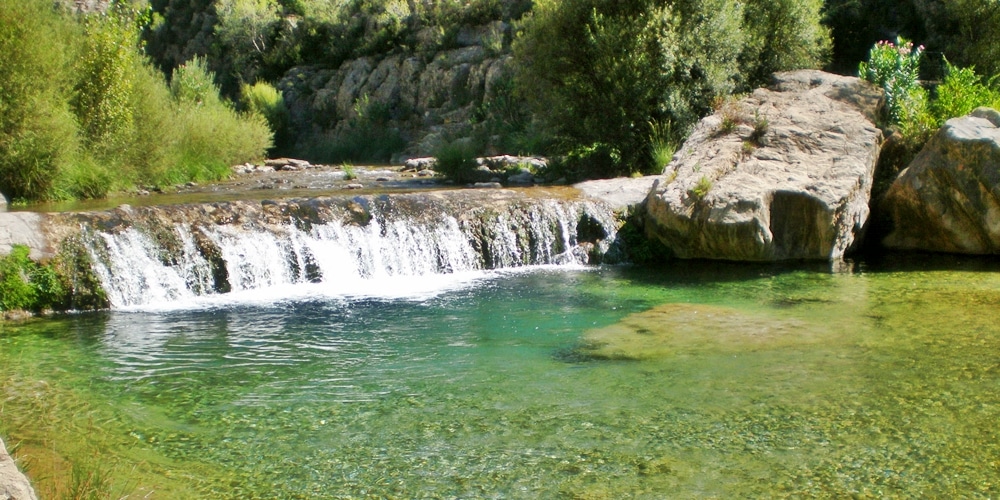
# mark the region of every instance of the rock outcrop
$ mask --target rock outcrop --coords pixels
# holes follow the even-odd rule
[[[445,140],[469,136],[473,114],[482,104],[495,96],[497,83],[509,73],[509,55],[498,54],[481,45],[472,45],[438,53],[429,61],[414,55],[393,55],[380,60],[368,57],[348,61],[336,69],[301,67],[291,69],[279,84],[291,113],[294,126],[304,138],[326,133],[336,135],[357,124],[359,119],[379,119],[382,127],[395,128],[408,143],[407,153],[412,156],[430,155]],[[504,26],[495,28],[503,35]]]
[[[973,254],[1000,254],[1000,111],[980,107],[968,116],[950,119],[931,139],[910,165],[901,172],[888,191],[883,205],[890,215],[893,228],[882,244],[890,248]]]
[[[30,257],[36,260],[52,256],[52,251],[48,238],[43,228],[46,217],[44,214],[29,212],[0,212],[0,256],[8,254],[13,245],[27,245],[30,250]]]
[[[0,440],[0,500],[37,500],[36,494],[27,478],[18,469],[16,464],[7,451],[2,440]]]
[[[809,70],[776,74],[771,88],[758,90],[744,99],[723,105],[716,113],[702,120],[665,170],[665,177],[653,188],[647,201],[648,216],[647,233],[663,242],[677,257],[753,261],[799,260],[839,260],[859,238],[869,214],[869,198],[882,135],[873,123],[882,101],[882,92],[862,80]]]

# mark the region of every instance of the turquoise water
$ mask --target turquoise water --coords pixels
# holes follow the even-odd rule
[[[825,269],[686,263],[664,268],[547,269],[495,274],[433,294],[387,298],[300,299],[266,305],[228,304],[197,310],[78,315],[4,327],[0,347],[5,403],[0,431],[36,458],[40,489],[59,493],[58,478],[74,462],[107,461],[117,489],[139,498],[280,498],[519,498],[994,497],[1000,492],[1000,315],[1000,265],[987,261],[919,257],[856,266],[852,272],[831,273]],[[50,471],[39,463],[49,452],[67,463]],[[627,356],[602,356],[609,345]]]

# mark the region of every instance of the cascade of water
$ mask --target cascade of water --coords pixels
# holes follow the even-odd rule
[[[610,212],[589,202],[538,200],[527,203],[504,205],[504,211],[493,209],[451,216],[443,213],[416,218],[371,208],[371,218],[359,224],[334,220],[305,224],[294,218],[279,223],[256,221],[228,224],[192,222],[186,217],[162,221],[168,236],[152,237],[134,225],[115,231],[90,229],[89,249],[95,270],[114,308],[166,302],[228,292],[243,292],[299,283],[316,283],[345,290],[365,280],[422,276],[534,265],[587,263],[588,253],[579,247],[577,225],[583,216],[600,222],[607,242],[614,238],[614,224]]]

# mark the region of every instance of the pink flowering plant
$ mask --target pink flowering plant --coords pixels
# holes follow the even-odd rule
[[[920,93],[919,78],[919,65],[924,49],[922,45],[914,48],[913,43],[901,38],[898,44],[886,41],[879,42],[870,50],[869,61],[860,63],[859,70],[860,77],[882,87],[886,95],[887,107],[889,120],[894,123],[899,123],[906,113],[910,98]]]

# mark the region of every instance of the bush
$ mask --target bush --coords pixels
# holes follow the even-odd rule
[[[774,72],[788,70],[821,67],[829,58],[832,46],[829,29],[822,25],[821,11],[824,4],[823,0],[752,0],[745,3],[743,27],[748,33],[746,44],[740,56],[742,69],[747,86],[751,87],[767,81]]]
[[[435,154],[436,162],[435,171],[458,184],[465,184],[476,181],[475,172],[478,167],[475,157],[474,149],[468,144],[464,142],[455,141],[439,147]]]
[[[62,303],[67,298],[66,288],[55,272],[51,267],[37,264],[29,258],[29,248],[23,245],[14,245],[9,254],[0,258],[0,310],[4,311],[19,310],[39,311],[52,308]]]
[[[261,158],[271,145],[272,135],[264,117],[255,113],[240,114],[228,103],[222,100],[204,61],[198,57],[176,69],[171,80],[171,92],[177,104],[178,145],[176,155],[178,168],[173,169],[167,175],[170,182],[215,180],[229,175],[231,165]]]
[[[245,109],[252,114],[256,114],[265,118],[274,136],[274,146],[271,150],[282,150],[288,146],[290,135],[288,128],[290,124],[290,114],[280,91],[273,86],[264,82],[259,82],[253,85],[244,84],[241,88],[242,103]]]
[[[0,191],[15,199],[42,199],[51,197],[52,188],[61,168],[72,161],[78,149],[77,126],[68,104],[72,88],[72,74],[65,69],[71,65],[73,42],[80,37],[75,24],[59,15],[47,0],[21,0],[10,2],[0,2],[0,86]]]
[[[335,133],[315,138],[308,154],[310,159],[327,163],[358,162],[371,162],[386,163],[390,161],[392,156],[404,148],[405,142],[399,132],[389,126],[393,111],[385,102],[373,101],[366,95],[354,102],[354,115],[341,130]]]
[[[913,101],[922,99],[919,81],[920,62],[924,47],[920,46],[914,49],[913,43],[901,38],[898,44],[887,41],[878,42],[871,50],[868,61],[860,63],[858,72],[860,77],[879,86],[885,91],[887,116],[890,123],[899,124],[905,112],[912,115],[912,109],[908,112],[906,108],[913,108]]]
[[[826,31],[819,24],[818,1],[804,3],[759,1],[746,4],[725,0],[656,2],[652,0],[541,0],[536,5],[513,49],[518,72],[517,87],[548,131],[560,140],[562,152],[578,151],[568,159],[579,158],[589,163],[573,169],[582,172],[608,168],[596,174],[603,176],[653,172],[663,167],[654,163],[653,124],[672,123],[673,142],[678,142],[696,120],[709,111],[713,98],[758,84],[771,71],[818,65],[829,43]]]
[[[1000,90],[996,85],[997,75],[985,83],[973,68],[960,68],[952,65],[946,61],[945,80],[936,88],[936,98],[930,106],[931,112],[935,119],[935,125],[940,126],[949,118],[966,115],[977,107],[984,106],[1000,109]]]

